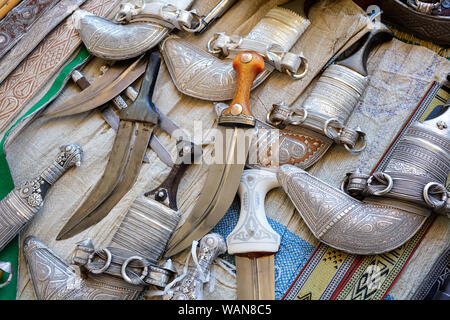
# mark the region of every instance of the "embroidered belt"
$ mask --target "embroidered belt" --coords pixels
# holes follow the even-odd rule
[[[61,0],[24,0],[8,13],[6,17],[0,21],[0,58],[4,56],[28,31],[29,29],[41,15],[58,3]]]
[[[68,16],[72,14],[75,9],[87,0],[60,0],[56,5],[50,8],[41,14],[22,37],[0,60],[0,70],[2,70],[0,77],[0,82],[6,79],[9,74],[28,56],[30,52],[40,44],[44,38]]]

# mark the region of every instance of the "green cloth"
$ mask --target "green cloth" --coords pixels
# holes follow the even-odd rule
[[[10,172],[3,149],[3,145],[8,132],[22,119],[41,107],[51,99],[55,97],[65,83],[65,81],[70,73],[77,67],[88,59],[89,53],[85,47],[83,46],[80,51],[73,60],[68,63],[57,77],[50,88],[42,98],[34,105],[6,132],[1,141],[0,146],[0,199],[2,199],[14,188],[14,184]],[[16,300],[17,282],[18,259],[19,253],[18,236],[8,244],[0,254],[0,261],[8,261],[12,263],[15,273],[11,283],[5,287],[0,289],[0,300]],[[5,278],[5,274],[2,278]]]

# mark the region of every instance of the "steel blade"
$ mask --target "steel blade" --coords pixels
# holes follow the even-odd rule
[[[173,167],[174,163],[171,155],[167,150],[162,144],[160,140],[154,135],[152,135],[150,139],[149,146],[165,164],[170,167]]]
[[[106,168],[101,178],[95,186],[93,190],[88,197],[72,216],[57,236],[56,240],[61,240],[69,238],[73,234],[72,230],[81,222],[107,198],[121,181],[128,162],[131,150],[133,146],[133,142],[135,134],[135,124],[126,121],[123,121],[120,125],[114,142]]]
[[[147,123],[136,123],[130,122],[135,128],[135,134],[136,134],[127,165],[120,182],[106,199],[96,208],[80,220],[68,231],[59,239],[67,239],[83,231],[91,226],[96,224],[108,215],[108,214],[120,200],[131,188],[135,182],[139,173],[141,166],[147,147],[152,131],[152,125]],[[113,153],[109,159],[115,159],[116,154]]]
[[[274,259],[274,255],[266,255],[268,256],[256,257],[252,257],[236,256],[236,267],[237,289],[237,300],[275,300],[275,278]]]
[[[209,167],[206,182],[201,191],[200,196],[190,215],[178,231],[173,236],[168,245],[165,255],[168,257],[172,256],[191,246],[192,242],[199,239],[212,229],[222,218],[231,204],[236,194],[241,176],[245,166],[245,158],[242,164],[236,160],[239,153],[247,155],[251,141],[255,132],[254,128],[248,129],[241,129],[234,127],[232,135],[228,137],[225,144],[227,152],[224,153],[225,158],[223,162],[218,164],[211,164]],[[245,141],[243,148],[238,150],[241,146],[237,140]],[[225,128],[221,128],[224,136]]]
[[[141,76],[145,71],[147,60],[143,57],[142,57],[126,68],[123,64],[118,63],[113,66],[100,78],[86,89],[81,92],[70,99],[57,106],[51,108],[43,113],[43,117],[48,118],[52,118],[72,115],[88,111],[103,105],[117,96]]]

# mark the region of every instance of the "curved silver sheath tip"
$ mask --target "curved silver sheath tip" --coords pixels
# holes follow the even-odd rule
[[[148,22],[139,22],[127,24],[119,24],[86,12],[82,10],[77,10],[74,14],[73,19],[73,23],[79,34],[84,44],[91,54],[98,57],[109,60],[124,60],[139,56],[155,46],[169,33],[170,29],[159,24]]]
[[[236,88],[236,74],[232,66],[232,59],[226,59],[222,60],[178,37],[171,35],[162,41],[160,45],[167,67],[175,85],[179,91],[189,96],[204,100],[215,101],[224,101],[232,99]],[[261,84],[270,74],[274,70],[269,66],[257,76],[253,83],[252,90]]]
[[[408,207],[405,203],[401,203],[404,209],[393,205],[396,201],[391,199],[358,201],[347,194],[325,183],[303,170],[291,165],[285,165],[280,168],[278,175],[279,181],[307,225],[316,238],[332,247],[354,254],[366,255],[383,253],[399,247],[412,237],[420,228],[425,221],[424,217],[430,210],[418,208],[412,205]]]

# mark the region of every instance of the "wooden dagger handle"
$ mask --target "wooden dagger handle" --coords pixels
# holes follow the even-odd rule
[[[238,54],[233,61],[233,67],[237,74],[237,81],[235,95],[229,107],[224,111],[219,119],[219,123],[223,125],[228,125],[239,126],[237,125],[251,126],[255,126],[255,121],[249,105],[250,92],[253,82],[259,73],[261,73],[264,69],[264,60],[262,56],[255,52],[251,51],[245,51]]]

